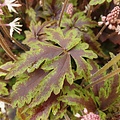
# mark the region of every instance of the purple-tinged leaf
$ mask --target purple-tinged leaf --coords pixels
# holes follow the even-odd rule
[[[119,82],[120,76],[119,75],[115,75],[113,78],[109,79],[108,83],[105,83],[102,91],[102,88],[100,92],[99,91],[100,96],[99,94],[100,104],[100,109],[104,110],[108,108],[108,106],[109,108],[111,104],[112,105],[119,96],[120,93],[118,92],[119,86],[120,80]],[[104,92],[104,94],[100,94],[103,92]]]
[[[105,55],[100,47],[100,43],[95,40],[95,38],[94,40],[95,36],[91,31],[90,33],[90,29],[88,34],[88,31],[86,34],[84,31],[83,35],[84,41],[89,44],[89,45],[92,51],[93,50],[95,53],[98,53],[96,54],[104,58],[107,58],[107,56]]]
[[[87,50],[88,48],[88,44],[84,43],[79,43],[78,45],[71,50],[69,52],[75,61],[77,66],[77,70],[78,74],[81,74],[81,72],[85,72],[86,76],[87,75],[87,71],[91,69],[90,63],[89,65],[87,62],[87,60],[86,62],[84,58],[87,58],[92,59],[97,57],[95,53],[94,54],[91,50]]]
[[[50,26],[50,25],[54,23],[54,21],[52,22],[44,22],[42,25],[39,21],[37,24],[35,24],[31,22],[30,29],[30,31],[25,31],[26,37],[26,38],[23,42],[23,44],[25,44],[29,46],[30,47],[32,47],[33,46],[34,48],[34,43],[38,41],[43,41],[43,38],[46,39],[43,37],[44,38],[40,37],[41,35],[46,33],[46,32],[45,28]]]
[[[40,84],[39,88],[40,90],[38,94],[33,100],[31,104],[32,108],[33,107],[41,103],[42,102],[47,100],[50,96],[53,91],[55,93],[53,94],[58,94],[62,88],[64,83],[65,77],[69,83],[70,84],[74,83],[73,82],[74,76],[72,72],[71,66],[70,55],[66,54],[62,56],[56,60],[52,63],[51,63],[50,67],[51,65],[51,69],[53,66],[53,69]],[[44,70],[45,68],[47,66],[44,66]]]
[[[56,95],[52,94],[46,102],[42,103],[42,105],[36,106],[34,109],[33,107],[34,111],[33,109],[33,114],[31,118],[29,119],[32,120],[39,119],[43,120],[47,120],[48,118],[53,105],[57,102],[57,99],[58,95]]]
[[[0,70],[1,68],[0,72],[0,76],[4,76],[7,75],[7,74],[14,65],[14,63],[12,62],[8,62],[0,66]]]
[[[92,98],[92,94],[91,94],[87,91],[83,89],[79,86],[79,87],[77,86],[73,88],[70,86],[68,86],[64,88],[63,91],[64,91],[65,89],[66,93],[58,98],[58,100],[59,100],[67,104],[68,105],[70,105],[72,107],[77,107],[78,110],[82,110],[83,108],[87,108],[88,111],[94,112],[96,110],[96,106],[94,100]]]
[[[93,86],[93,91],[95,95],[95,96],[99,97],[99,101],[98,101],[100,106],[99,106],[101,110],[105,110],[106,109],[115,102],[115,101],[119,95],[119,90],[118,92],[119,84],[120,81],[119,80],[120,76],[119,75],[115,75],[115,76],[100,83]],[[91,70],[91,74],[93,74],[97,71],[99,70],[99,66],[94,62],[91,60],[89,61],[93,69]],[[95,81],[104,76],[108,73],[105,71],[104,74],[101,74],[92,79],[91,81]]]
[[[69,31],[64,35],[61,29],[59,28],[55,29],[50,29],[46,30],[46,32],[48,36],[48,40],[49,40],[56,43],[60,46],[65,50],[69,50],[76,46],[80,41],[82,39],[79,37],[77,37],[77,31],[71,30]]]
[[[46,73],[42,70],[40,69],[35,70],[32,74],[31,72],[29,79],[27,78],[25,78],[25,79],[18,82],[13,86],[13,90],[14,90],[12,93],[11,97],[13,106],[15,106],[22,107],[25,103],[29,104],[30,103],[32,98],[34,98],[36,94],[39,90],[39,85],[40,83],[48,73]]]
[[[60,47],[54,46],[50,44],[48,44],[38,43],[38,44],[33,47],[35,48],[31,48],[31,50],[21,55],[21,56],[15,64],[15,65],[11,70],[6,77],[6,79],[12,78],[14,76],[19,75],[26,71],[27,69],[29,73],[30,72],[31,72],[38,68],[39,68],[39,67],[45,60],[55,58],[53,57],[59,56],[62,52],[63,51]]]
[[[61,23],[61,28],[62,26],[65,30],[66,32],[66,29],[69,30],[73,28],[77,28],[78,30],[82,30],[87,31],[88,29],[86,28],[92,28],[96,26],[97,25],[96,22],[95,22],[88,18],[84,15],[84,12],[79,12],[75,13],[72,17],[73,18],[69,18],[65,15],[64,17],[63,15],[63,19]]]

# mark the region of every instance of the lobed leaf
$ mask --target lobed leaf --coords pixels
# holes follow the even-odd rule
[[[61,0],[47,0],[45,1],[44,2],[44,8],[43,15],[45,15],[44,18],[46,16],[47,17],[51,16],[52,21],[54,19],[58,19],[59,17],[60,11],[61,13],[62,4]]]
[[[72,30],[68,31],[64,36],[64,34],[60,28],[56,28],[58,29],[48,29],[46,32],[48,36],[48,40],[52,41],[53,42],[54,42],[60,46],[64,49],[69,50],[76,46],[76,45],[80,42],[81,38],[78,38],[77,35],[77,31]]]
[[[98,41],[94,39],[95,37],[95,36],[91,30],[89,28],[89,32],[85,33],[87,32],[83,32],[83,40],[87,43],[89,44],[90,49],[94,51],[95,53],[101,57],[106,58],[108,58],[105,54],[100,47],[101,46],[99,42],[96,42]]]
[[[6,76],[8,71],[10,71],[10,70],[14,65],[14,63],[10,61],[11,62],[8,62],[0,66],[0,70],[1,68],[0,72],[0,76]]]
[[[30,103],[32,98],[34,98],[36,94],[39,90],[39,87],[38,87],[40,83],[48,73],[46,73],[42,70],[40,69],[35,70],[32,74],[31,72],[29,79],[27,78],[26,78],[18,82],[13,86],[13,90],[14,90],[12,93],[11,97],[12,101],[12,105],[15,106],[22,107],[25,103],[29,104]]]
[[[94,21],[93,21],[85,16],[84,12],[79,12],[81,11],[77,12],[71,17],[73,18],[69,18],[65,15],[64,15],[62,20],[61,23],[61,27],[63,27],[65,32],[66,31],[76,28],[77,28],[78,31],[89,31],[88,27],[89,28],[92,28],[96,26],[98,24]]]
[[[46,101],[50,96],[53,91],[55,93],[53,94],[58,94],[62,88],[64,83],[64,81],[66,78],[70,85],[71,84],[73,83],[74,76],[72,72],[71,65],[70,56],[67,54],[66,54],[62,56],[56,60],[52,63],[49,65],[54,68],[53,69],[45,78],[40,84],[39,87],[40,91],[39,92],[34,99],[31,104],[32,107],[37,105],[44,101]],[[45,67],[44,68],[45,70]]]
[[[92,97],[93,95],[87,91],[82,89],[81,87],[77,87],[77,86],[75,87],[74,85],[74,88],[70,88],[72,87],[70,86],[68,87],[64,89],[62,89],[66,91],[66,94],[63,95],[58,98],[58,100],[60,100],[68,105],[70,105],[72,108],[73,106],[78,108],[79,105],[79,109],[77,110],[82,110],[83,108],[87,108],[89,112],[90,111],[95,111],[96,107],[96,106]]]
[[[44,39],[45,35],[44,37],[39,37],[45,34],[46,33],[46,29],[45,28],[50,26],[56,22],[54,21],[50,22],[52,21],[48,22],[40,23],[41,22],[36,23],[36,24],[31,21],[30,26],[30,31],[25,31],[26,37],[26,38],[23,42],[23,44],[25,44],[29,46],[30,47],[34,47],[35,42],[40,41],[44,41],[45,37]]]
[[[93,91],[96,97],[97,95],[99,98],[98,103],[101,110],[105,110],[113,104],[114,104],[114,103],[118,97],[119,96],[119,92],[117,90],[119,89],[119,85],[120,81],[119,80],[120,76],[119,75],[115,75],[115,76],[109,79],[107,79],[104,81],[100,83],[93,86]],[[96,62],[90,61],[91,66],[92,64],[93,71],[92,69],[91,74],[93,74],[97,71],[99,70],[99,66],[95,63]],[[100,78],[108,74],[106,73],[108,72],[104,71],[103,74],[100,74],[93,78],[92,77],[92,81],[95,81]],[[116,69],[115,65],[116,66],[115,64],[113,67],[114,69],[112,70]]]
[[[42,103],[43,104],[38,106],[36,107],[35,107],[33,111],[34,111],[32,116],[31,116],[30,120],[36,120],[34,119],[39,120],[47,120],[49,117],[49,115],[53,105],[56,104],[58,95],[56,95],[52,94],[46,102]]]
[[[36,46],[35,44],[33,49],[32,47],[31,50],[26,52],[27,53],[21,54],[21,56],[15,64],[15,65],[11,70],[6,77],[6,79],[13,78],[11,77],[19,75],[21,74],[27,70],[29,71],[27,72],[31,72],[38,68],[45,60],[54,58],[56,56],[60,55],[62,51],[62,49],[56,46],[50,45],[52,44],[47,44],[39,42]]]
[[[86,43],[79,43],[78,45],[71,50],[69,52],[75,61],[77,66],[77,70],[76,70],[79,75],[81,74],[81,72],[85,73],[87,75],[88,72],[87,71],[91,69],[91,67],[89,63],[87,63],[87,60],[86,62],[84,58],[87,58],[92,59],[97,57],[97,56],[93,51],[89,50],[87,50],[88,46],[88,44]]]
[[[0,82],[0,95],[8,95],[9,93],[7,87],[6,89],[6,84],[2,82]]]

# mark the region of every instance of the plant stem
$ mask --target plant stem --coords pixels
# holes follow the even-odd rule
[[[85,87],[87,89],[88,89],[97,84],[106,80],[107,79],[108,79],[116,75],[116,74],[120,73],[120,68],[117,69],[103,77],[102,77],[95,81]]]
[[[9,81],[7,80],[0,79],[0,82],[5,83],[9,83]]]
[[[61,22],[64,11],[66,7],[69,0],[65,0],[64,4],[62,8],[59,20],[58,26],[60,27]]]
[[[0,67],[0,72],[7,73],[9,72],[5,70],[1,68]]]
[[[108,35],[107,34],[106,40],[110,38],[111,37],[115,36],[117,33],[118,32],[114,32],[112,33]]]
[[[90,19],[91,15],[91,14],[93,10],[93,6],[90,6],[90,7],[87,13],[87,17],[89,17]]]
[[[70,120],[69,116],[66,114],[64,115],[65,119],[66,120]]]
[[[120,53],[113,58],[106,64],[99,70],[95,73],[92,75],[91,79],[95,78],[96,76],[102,74],[104,72],[110,67],[116,63],[120,60]]]
[[[8,45],[3,37],[1,33],[0,34],[0,44],[7,54],[15,61],[17,60],[16,55],[13,54]]]
[[[1,101],[9,105],[11,105],[11,102],[9,98],[6,98],[0,97],[0,101]]]
[[[104,24],[104,25],[99,32],[94,39],[95,40],[97,40],[100,36],[106,27],[107,25]]]
[[[7,29],[5,25],[4,27],[4,23],[1,22],[3,21],[0,21],[0,25],[1,24],[3,24],[3,25],[1,25],[2,29],[5,33],[10,39],[11,41],[12,39],[12,43],[13,42],[18,46],[25,51],[28,50],[26,47],[21,44],[16,40],[10,36],[8,29]]]

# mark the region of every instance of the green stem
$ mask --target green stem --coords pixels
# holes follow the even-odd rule
[[[66,7],[69,0],[65,0],[64,4],[62,8],[59,20],[58,26],[60,27],[61,22],[64,11]]]
[[[89,17],[90,19],[91,15],[91,14],[93,10],[93,6],[90,6],[90,8],[87,13],[87,17]]]
[[[66,114],[64,116],[65,120],[70,120],[69,116]]]
[[[92,75],[91,79],[92,79],[98,75],[102,74],[102,73],[108,69],[110,67],[116,63],[120,60],[120,53],[113,58],[106,64],[99,70],[95,73]]]
[[[108,79],[114,76],[115,76],[115,75],[120,73],[120,68],[117,69],[103,77],[102,77],[95,81],[85,87],[87,89],[88,89],[95,85]]]

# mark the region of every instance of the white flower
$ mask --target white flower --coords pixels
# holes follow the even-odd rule
[[[12,7],[20,7],[22,5],[20,4],[15,3],[18,1],[14,0],[5,0],[3,4],[1,5],[3,6],[7,6],[9,11],[12,12],[12,11],[16,13],[18,12]]]
[[[20,34],[20,31],[22,31],[22,29],[18,28],[23,26],[19,24],[18,20],[20,20],[20,18],[15,18],[13,21],[6,25],[9,26],[10,26],[10,36],[12,37],[14,31],[15,31]]]
[[[77,114],[76,112],[75,117],[80,118],[81,116],[78,112]]]
[[[5,103],[1,101],[0,102],[0,108],[2,113],[5,113],[6,112],[5,107]]]
[[[99,26],[103,25],[103,22],[101,21],[99,22],[98,23]]]
[[[120,25],[117,25],[116,32],[118,32],[118,36],[120,33]]]

